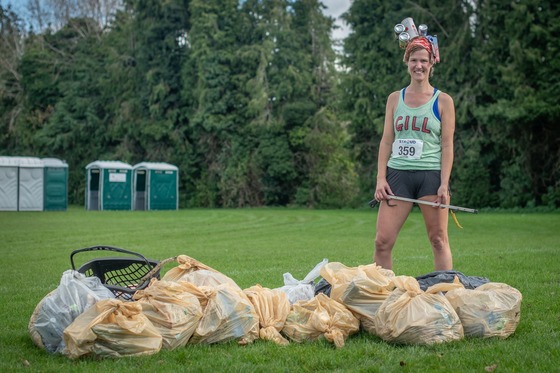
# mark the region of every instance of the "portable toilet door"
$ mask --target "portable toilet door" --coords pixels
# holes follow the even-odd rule
[[[159,162],[143,162],[134,166],[134,210],[178,210],[178,167],[167,163]]]
[[[86,210],[100,210],[100,203],[99,192],[101,184],[101,178],[100,176],[101,172],[101,168],[93,166],[91,164],[86,167],[87,172],[86,183],[86,194],[85,198]]]
[[[43,211],[44,205],[43,195],[44,193],[44,166],[42,162],[39,158],[31,157],[18,157],[19,169],[18,205],[18,211]]]
[[[132,210],[132,166],[123,162],[117,161],[97,161],[91,163],[86,166],[87,173],[86,194],[86,210]]]
[[[18,207],[18,170],[19,168],[17,158],[4,156],[0,158],[0,211],[17,211]]]
[[[44,167],[44,211],[62,211],[67,210],[68,202],[68,165],[63,161],[53,158],[43,158],[42,160]]]
[[[147,201],[146,197],[147,181],[147,170],[142,168],[143,169],[137,169],[135,166],[133,174],[134,179],[133,186],[134,193],[133,194],[134,206],[134,210],[141,210],[139,211],[147,210]]]

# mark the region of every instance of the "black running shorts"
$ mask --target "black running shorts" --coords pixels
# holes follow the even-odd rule
[[[437,170],[400,170],[389,168],[387,168],[387,181],[394,195],[401,197],[416,199],[430,195],[437,195],[437,193],[441,183],[441,171]]]

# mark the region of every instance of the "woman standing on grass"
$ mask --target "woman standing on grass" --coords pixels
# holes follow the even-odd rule
[[[424,200],[441,204],[450,204],[449,181],[452,168],[454,151],[453,140],[455,125],[455,112],[453,100],[449,95],[433,87],[429,81],[436,59],[432,43],[425,37],[420,36],[411,40],[405,49],[404,60],[411,78],[410,85],[389,95],[387,100],[383,135],[379,147],[377,182],[374,198],[381,202],[378,213],[374,260],[379,265],[387,269],[392,269],[392,250],[398,235],[412,208],[413,203],[388,199],[390,195]],[[453,266],[447,230],[448,226],[448,209],[419,204],[423,216],[429,240],[433,250],[435,270],[451,270]]]

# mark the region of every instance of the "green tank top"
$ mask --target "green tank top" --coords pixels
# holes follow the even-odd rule
[[[434,94],[428,102],[416,108],[408,107],[404,102],[404,93],[406,88],[404,88],[399,96],[399,100],[394,114],[393,123],[395,138],[393,145],[392,152],[388,162],[388,167],[401,170],[441,170],[441,119],[440,121],[437,100],[441,91],[434,89]]]

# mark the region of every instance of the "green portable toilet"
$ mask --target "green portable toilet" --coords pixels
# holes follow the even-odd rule
[[[0,211],[18,211],[18,190],[19,180],[18,176],[19,170],[19,163],[16,157],[1,156],[0,159]]]
[[[44,211],[63,211],[67,209],[68,203],[68,166],[66,162],[55,158],[43,158],[42,161],[44,168]]]
[[[118,161],[95,161],[86,166],[87,175],[85,204],[87,210],[132,210],[132,166],[126,163]]]
[[[134,174],[134,210],[177,210],[179,205],[178,190],[178,167],[167,163],[159,162],[143,162],[133,166]]]

